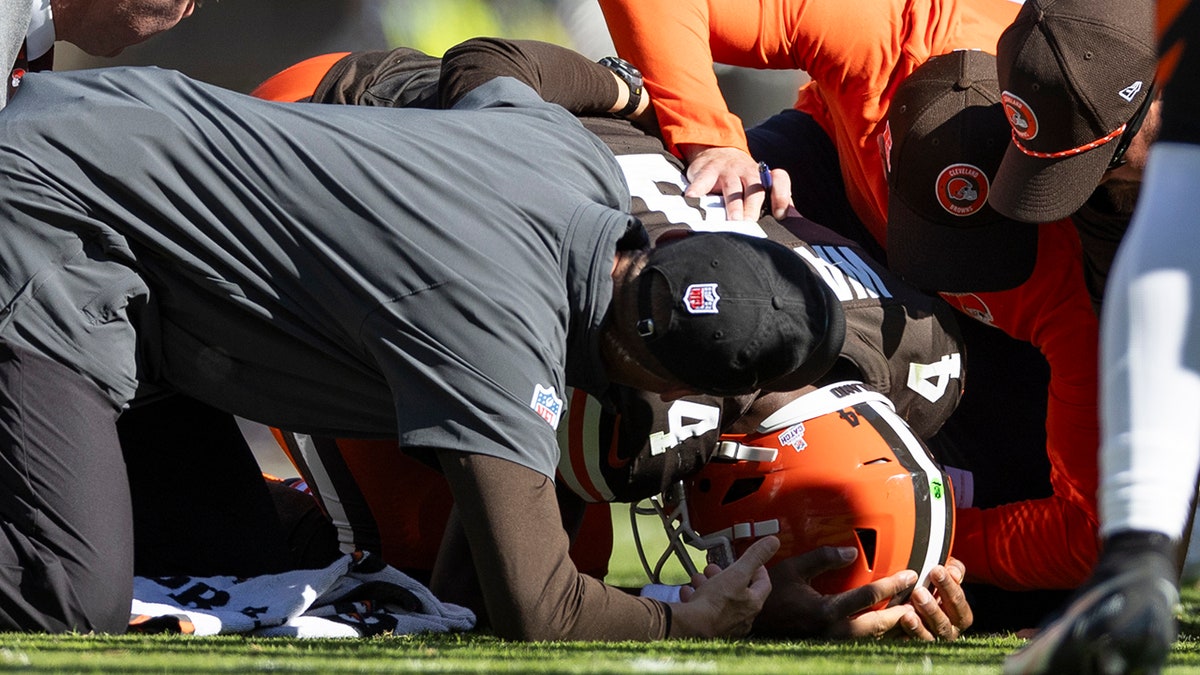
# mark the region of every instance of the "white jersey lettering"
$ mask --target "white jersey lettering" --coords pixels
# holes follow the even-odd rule
[[[891,298],[892,294],[883,281],[865,261],[851,248],[840,246],[817,246],[811,251],[803,247],[795,247],[795,252],[807,261],[834,292],[840,301],[845,302],[857,299],[868,299]]]
[[[718,195],[707,195],[699,200],[688,200],[683,197],[683,192],[689,183],[685,177],[660,154],[617,155],[632,197],[642,200],[647,210],[662,213],[670,222],[701,232],[735,232],[763,238],[767,235],[755,222],[727,220],[722,198]]]
[[[907,386],[921,396],[931,402],[936,402],[946,391],[951,380],[961,378],[961,355],[957,353],[943,356],[940,361],[930,364],[910,363]]]
[[[656,432],[650,435],[651,455],[661,454],[690,438],[697,437],[718,428],[720,421],[720,408],[684,400],[673,401],[668,410],[668,420],[669,430],[665,432]],[[690,423],[684,422],[691,419]]]

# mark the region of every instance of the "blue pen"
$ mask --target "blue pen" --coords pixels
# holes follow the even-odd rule
[[[760,181],[764,189],[765,197],[762,209],[762,215],[771,215],[771,194],[773,187],[773,180],[769,166],[764,162],[759,161],[758,166],[760,177]]]

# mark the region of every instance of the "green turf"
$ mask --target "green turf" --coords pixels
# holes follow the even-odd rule
[[[914,674],[919,673],[950,674],[997,673],[1003,658],[1023,642],[1013,635],[975,635],[969,634],[956,643],[771,641],[668,641],[657,643],[561,643],[531,644],[509,643],[485,635],[418,637],[396,637],[349,640],[248,639],[234,636],[203,638],[171,636],[58,636],[0,634],[0,671],[146,673],[177,672],[221,673],[264,672],[354,673],[381,672],[697,673]],[[1200,590],[1186,589],[1182,631],[1166,673],[1200,673]],[[641,565],[633,555],[623,510],[617,514],[617,551],[609,579],[625,585],[642,581]]]

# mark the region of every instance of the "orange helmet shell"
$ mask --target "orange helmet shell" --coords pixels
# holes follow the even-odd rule
[[[811,584],[825,594],[849,590],[904,569],[917,571],[923,584],[931,566],[943,563],[949,555],[954,523],[954,506],[949,479],[884,397],[856,382],[842,382],[800,397],[773,414],[752,434],[722,436],[718,457],[683,483],[688,522],[712,557],[725,541],[737,557],[756,539],[772,533],[781,540],[781,548],[767,566],[822,546],[853,546],[859,555],[850,566],[817,576]]]

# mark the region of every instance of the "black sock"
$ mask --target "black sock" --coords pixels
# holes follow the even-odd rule
[[[1163,573],[1173,581],[1177,580],[1179,571],[1177,567],[1178,542],[1167,535],[1159,532],[1132,530],[1125,530],[1104,538],[1100,560],[1096,569],[1096,577],[1109,576],[1126,570],[1132,564],[1144,564],[1157,558],[1161,563],[1165,563]]]

